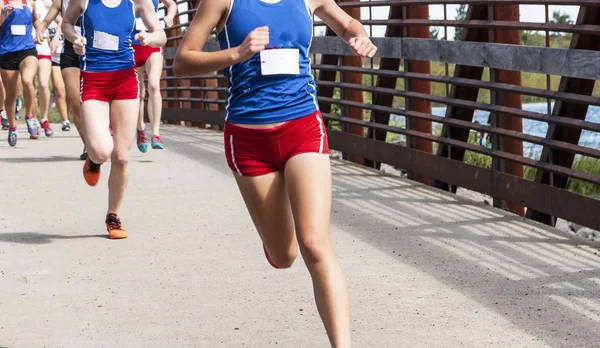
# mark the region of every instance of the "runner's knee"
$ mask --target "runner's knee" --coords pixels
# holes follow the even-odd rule
[[[325,259],[332,250],[328,237],[323,237],[324,233],[315,227],[304,228],[299,235],[299,245],[304,259],[307,264],[321,263]]]

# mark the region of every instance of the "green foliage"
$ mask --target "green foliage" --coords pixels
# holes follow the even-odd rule
[[[457,13],[455,17],[456,20],[465,20],[467,16],[467,5],[465,4],[460,4],[457,10]],[[459,40],[460,40],[462,35],[463,29],[462,27],[456,27],[455,29],[454,40],[458,41]]]
[[[489,156],[475,152],[469,151],[465,151],[464,162],[472,165],[488,169],[491,168],[492,162],[492,158]],[[475,132],[470,132],[468,140],[468,143],[474,145],[479,145],[478,134]]]
[[[600,185],[598,185],[591,183],[575,179],[569,179],[568,185],[567,189],[572,192],[575,192],[583,195],[596,197],[600,199]],[[573,169],[587,173],[594,174],[600,177],[600,160],[595,159],[586,157],[582,157],[574,162]]]
[[[552,16],[552,20],[551,18],[550,23],[563,24],[572,24],[574,23],[569,14],[565,13],[563,13],[560,11],[553,11]]]
[[[533,31],[525,30],[521,32],[521,45],[525,46],[546,47],[546,38],[545,34]],[[553,34],[551,33],[549,42],[551,48],[569,48],[571,41],[572,37],[572,33],[562,34]]]

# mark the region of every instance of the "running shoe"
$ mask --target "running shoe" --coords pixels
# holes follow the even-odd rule
[[[105,221],[107,230],[109,234],[109,239],[120,239],[127,238],[127,232],[122,226],[121,222],[117,215],[113,213],[108,213]]]
[[[41,125],[44,130],[46,137],[49,137],[53,135],[54,134],[52,128],[51,130],[50,125],[47,119],[41,121]]]
[[[14,147],[16,146],[17,142],[17,135],[16,128],[12,129],[9,129],[8,136],[8,142],[9,146]]]
[[[148,140],[145,133],[145,129],[143,130],[137,130],[137,146],[139,150],[143,153],[146,153],[148,150]]]
[[[63,121],[62,124],[62,131],[70,131],[71,129],[71,125],[69,121]]]
[[[81,159],[79,160],[86,160],[88,156],[87,149],[84,147],[83,151],[79,158]]]
[[[27,118],[26,116],[26,122],[29,134],[30,134],[30,139],[38,139],[39,137],[39,129],[38,129],[36,120],[32,116],[28,116]]]
[[[153,149],[164,149],[164,143],[160,136],[158,135],[154,135],[151,140],[151,145]]]
[[[101,170],[101,164],[98,164],[91,161],[89,157],[87,157],[84,166],[83,171],[83,175],[85,180],[87,184],[91,186],[95,186],[98,182],[100,178]]]
[[[5,110],[1,110],[0,113],[1,122],[2,130],[8,130],[9,128],[9,121]]]

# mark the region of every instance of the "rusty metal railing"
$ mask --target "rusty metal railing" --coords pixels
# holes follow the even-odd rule
[[[315,37],[311,47],[314,75],[317,81],[320,106],[327,121],[331,147],[342,152],[345,158],[375,169],[386,163],[407,172],[409,178],[452,192],[462,188],[490,195],[494,205],[554,226],[557,217],[600,230],[600,87],[596,83],[600,78],[600,2],[594,0],[472,0],[451,1],[443,0],[385,0],[381,1],[341,1],[340,5],[367,27],[379,49],[377,57],[371,60],[356,58],[344,43],[315,18]],[[222,72],[186,79],[174,78],[171,67],[177,48],[194,14],[197,2],[178,1],[179,13],[174,26],[166,31],[169,39],[165,53],[166,62],[162,83],[165,122],[218,129],[222,127],[227,83]],[[570,10],[573,15],[570,19],[560,13],[554,17],[551,10]],[[205,46],[205,50],[218,50],[218,44],[214,40]],[[529,16],[520,22],[519,8]],[[461,32],[454,41],[450,36],[453,32]]]

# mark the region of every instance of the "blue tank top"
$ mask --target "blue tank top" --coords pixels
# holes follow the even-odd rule
[[[139,45],[141,45],[139,41],[135,40],[135,36],[139,31],[143,30],[148,31],[148,30],[143,23],[139,14],[137,14],[136,17],[136,25],[132,34],[132,44]],[[159,0],[152,0],[154,7],[155,12],[158,12]]]
[[[96,72],[114,72],[135,67],[133,52],[131,45],[131,34],[134,28],[135,20],[133,0],[123,0],[115,7],[107,7],[102,0],[88,0],[85,10],[81,17],[82,35],[87,39],[86,54],[80,57],[80,66],[83,71]]]
[[[248,124],[262,124],[282,122],[308,115],[318,110],[318,103],[316,97],[316,84],[311,73],[309,53],[313,29],[312,19],[305,0],[281,0],[276,3],[267,3],[260,0],[234,0],[229,16],[224,27],[218,35],[219,44],[222,50],[240,45],[251,31],[258,27],[269,26],[270,40],[267,49],[297,49],[299,57],[299,74],[286,74],[262,75],[260,54],[255,55],[248,61],[235,64],[225,70],[225,75],[228,79],[228,85],[226,103],[226,120],[233,123]]]
[[[32,13],[28,5],[26,0],[22,0],[22,8],[13,8],[11,13],[2,24],[0,35],[0,55],[31,49],[36,47],[32,34],[33,24],[33,20]],[[8,0],[4,0],[4,6],[6,6],[10,4]],[[7,11],[4,7],[2,11]]]

